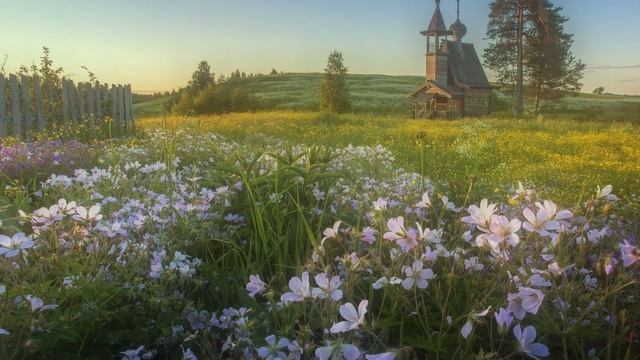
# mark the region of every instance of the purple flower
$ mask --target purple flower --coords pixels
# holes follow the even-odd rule
[[[533,358],[537,359],[539,357],[546,357],[550,355],[549,350],[547,346],[540,343],[534,343],[536,336],[536,330],[533,326],[529,326],[522,330],[519,324],[513,328],[513,333],[516,338],[518,342],[518,350]]]

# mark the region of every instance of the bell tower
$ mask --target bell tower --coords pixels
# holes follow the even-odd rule
[[[444,86],[448,86],[448,55],[446,45],[447,36],[450,34],[445,25],[440,9],[440,0],[435,0],[436,8],[431,20],[426,30],[420,33],[426,37],[426,80],[435,82]]]

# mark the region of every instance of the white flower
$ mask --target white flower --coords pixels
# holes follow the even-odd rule
[[[388,201],[382,198],[378,198],[373,204],[375,212],[376,211],[382,211],[386,209],[387,209]]]
[[[341,286],[342,282],[339,276],[333,276],[330,280],[327,273],[323,272],[315,276],[315,280],[318,287],[314,287],[312,290],[312,297],[317,298],[324,299],[329,298],[335,301],[339,301],[342,297],[342,290],[338,289]]]
[[[571,218],[573,214],[566,210],[558,212],[556,204],[548,200],[543,203],[535,203],[539,210],[535,214],[531,209],[527,208],[523,209],[523,214],[527,221],[523,225],[524,229],[530,232],[535,232],[544,237],[553,235],[550,233],[559,230],[564,226],[566,226],[566,222],[562,220]]]
[[[337,238],[339,234],[339,228],[341,224],[341,221],[336,221],[338,222],[335,222],[332,228],[326,228],[323,233],[324,237],[322,240],[322,244],[325,240],[333,238]]]
[[[387,221],[387,226],[389,231],[384,234],[383,238],[390,241],[396,241],[407,237],[407,231],[404,226],[404,217],[398,217],[396,218],[392,218]]]
[[[101,208],[100,205],[93,205],[88,211],[85,207],[79,206],[76,207],[76,215],[73,216],[73,219],[79,222],[96,222],[101,220],[103,216],[100,213]]]
[[[309,276],[308,272],[303,272],[300,278],[296,277],[292,277],[289,282],[289,287],[291,291],[286,293],[281,296],[281,301],[285,304],[304,301],[306,299],[311,297],[311,293],[309,280]]]
[[[250,279],[249,283],[247,283],[246,287],[246,291],[248,292],[250,297],[254,298],[256,294],[262,294],[266,289],[266,284],[261,280],[259,275],[250,275],[249,279]]]
[[[600,186],[597,186],[596,199],[599,199],[604,198],[610,201],[617,201],[618,197],[612,193],[613,188],[612,185],[607,185],[602,189],[600,189]]]
[[[415,205],[415,207],[420,208],[428,208],[432,206],[431,200],[430,200],[428,192],[425,192],[422,196],[422,200]]]
[[[511,312],[517,319],[522,320],[527,312],[536,315],[540,307],[545,296],[540,290],[525,287],[521,287],[518,293],[512,293],[508,294],[508,298],[509,304],[507,308],[507,311]]]
[[[386,353],[375,354],[365,355],[365,359],[368,360],[393,360],[396,358],[396,354],[392,352],[384,352]]]
[[[315,356],[320,360],[355,360],[359,359],[360,355],[360,351],[356,346],[349,344],[336,343],[334,344],[329,343],[327,346],[317,348],[315,351]]]
[[[513,333],[516,338],[518,342],[518,350],[524,353],[533,358],[546,357],[550,355],[549,350],[547,346],[539,343],[534,343],[536,336],[536,330],[533,326],[529,326],[522,330],[519,324],[513,328]]]
[[[404,288],[408,290],[414,287],[414,285],[421,289],[424,289],[428,287],[428,280],[434,279],[434,274],[432,270],[428,268],[423,270],[424,265],[422,261],[417,260],[410,266],[404,266],[403,269],[404,272],[407,277],[403,280],[402,285]]]
[[[32,248],[35,244],[31,238],[27,236],[23,233],[16,233],[10,238],[4,235],[0,235],[0,255],[3,255],[7,258],[14,257],[24,252],[28,249]]]
[[[26,295],[25,299],[30,302],[30,307],[33,312],[37,311],[41,312],[43,311],[56,309],[59,305],[51,304],[45,305],[42,299],[39,298],[31,295]]]
[[[470,215],[462,218],[461,221],[470,224],[475,224],[480,229],[484,231],[488,231],[489,226],[490,226],[493,214],[496,212],[496,204],[488,204],[488,199],[483,199],[480,204],[480,207],[475,205],[471,205],[467,210]]]
[[[75,201],[68,202],[64,199],[59,199],[57,205],[60,212],[64,215],[71,215],[75,213],[75,209],[77,205]]]
[[[346,332],[352,330],[356,330],[362,325],[364,325],[365,317],[367,312],[368,300],[362,300],[359,305],[357,311],[353,304],[349,303],[340,306],[339,310],[340,314],[345,320],[337,323],[332,326],[330,330],[331,333],[341,333]]]
[[[497,216],[493,215],[489,229],[491,233],[487,236],[486,240],[493,250],[497,252],[501,247],[502,243],[506,242],[514,247],[517,246],[520,240],[517,234],[521,227],[521,222],[517,218],[510,221],[504,216]]]
[[[390,279],[385,276],[379,279],[375,282],[372,284],[372,288],[378,290],[390,284],[393,285],[397,285],[402,283],[401,279],[397,277],[391,277]]]

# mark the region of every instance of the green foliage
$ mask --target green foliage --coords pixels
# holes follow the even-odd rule
[[[348,70],[344,63],[343,54],[338,51],[332,51],[329,56],[327,66],[325,70],[324,80],[321,86],[320,103],[320,110],[333,113],[343,113],[351,111],[351,102],[349,89],[347,80],[348,74]]]
[[[210,86],[214,85],[215,81],[215,74],[211,72],[211,68],[207,61],[204,60],[199,63],[197,68],[192,75],[192,77],[187,87],[187,91],[192,94],[197,94]]]

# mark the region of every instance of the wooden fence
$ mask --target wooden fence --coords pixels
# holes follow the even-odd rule
[[[55,131],[64,134],[72,134],[80,132],[94,137],[100,134],[117,135],[131,132],[134,128],[131,85],[112,85],[86,82],[76,84],[71,80],[65,78],[42,81],[38,76],[30,76],[11,74],[7,76],[0,74],[0,137],[10,136],[31,139],[36,132]]]

